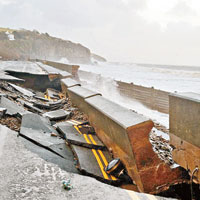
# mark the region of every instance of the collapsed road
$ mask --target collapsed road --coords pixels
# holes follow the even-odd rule
[[[150,120],[138,114],[123,108],[105,99],[99,94],[82,87],[81,84],[71,79],[72,75],[48,68],[43,65],[43,69],[49,70],[45,76],[40,77],[40,82],[42,86],[33,84],[38,80],[34,78],[39,74],[33,76],[25,74],[23,67],[22,76],[17,73],[11,74],[24,79],[20,84],[12,81],[12,84],[3,80],[0,85],[1,101],[0,100],[1,114],[0,124],[8,126],[7,132],[17,131],[18,138],[13,139],[19,146],[23,144],[29,151],[36,154],[46,161],[40,161],[44,163],[48,162],[54,164],[47,164],[49,167],[57,165],[57,169],[61,169],[69,173],[80,174],[93,177],[104,183],[135,191],[144,192],[164,196],[162,197],[154,196],[131,192],[120,194],[121,199],[166,199],[163,197],[172,197],[179,199],[190,199],[191,195],[190,186],[190,179],[187,172],[179,166],[175,166],[171,153],[173,148],[164,140],[155,135],[159,128]],[[76,199],[78,194],[84,199],[100,198],[94,194],[82,196],[85,193],[76,193],[70,191],[69,194],[62,194],[57,184],[60,177],[55,179],[57,199],[67,197]],[[34,196],[36,192],[35,188],[30,191],[26,188],[24,194],[28,200],[28,195]],[[51,190],[51,194],[48,198],[44,196],[40,198],[47,199],[55,198],[53,191],[53,181],[50,186]],[[24,192],[13,190],[16,196],[15,199],[20,199]],[[102,185],[101,188],[107,188],[106,191],[119,191],[107,185]],[[87,183],[90,178],[81,178],[86,181],[87,188],[92,185]],[[108,199],[117,199],[113,192],[113,196],[109,194]],[[69,178],[73,175],[77,181],[79,176],[69,174]],[[194,189],[194,194],[197,199],[198,193]],[[4,190],[8,185],[2,183]],[[80,184],[76,183],[76,192]],[[93,190],[98,192],[98,186]],[[40,66],[36,62],[34,66]],[[22,151],[26,151],[23,146]],[[54,176],[51,172],[49,176]],[[4,126],[0,129],[5,130]],[[34,199],[40,199],[38,196]],[[34,85],[33,89],[30,85]],[[46,191],[48,187],[44,189]]]

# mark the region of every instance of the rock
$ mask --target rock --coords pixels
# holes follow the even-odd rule
[[[57,110],[49,112],[44,113],[43,116],[49,118],[50,120],[54,120],[69,119],[71,116],[71,112],[66,111],[62,109],[58,110]]]

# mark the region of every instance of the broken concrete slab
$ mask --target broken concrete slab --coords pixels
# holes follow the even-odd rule
[[[59,122],[54,125],[54,127],[58,128],[56,127],[60,126],[72,126],[72,124],[67,122],[68,121],[62,121],[64,122]]]
[[[73,144],[92,149],[104,149],[106,148],[103,143],[101,143],[99,139],[96,136],[92,135],[94,141],[95,139],[96,144],[89,143],[85,140],[84,135],[82,135],[72,126],[58,125],[57,130],[63,134],[69,144]]]
[[[74,152],[77,157],[79,163],[78,167],[80,171],[84,174],[87,174],[104,178],[104,177],[98,164],[95,157],[94,156],[91,149],[86,148],[75,145],[71,145]]]
[[[22,83],[25,81],[23,79],[17,78],[13,76],[11,76],[4,72],[0,72],[0,81],[6,81],[14,83]]]
[[[70,148],[65,144],[61,144],[57,146],[57,148],[53,146],[51,146],[51,150],[52,148],[55,152],[59,152],[57,151],[60,150],[59,153],[64,157],[61,157],[50,151],[42,147],[36,145],[30,141],[22,137],[20,137],[20,139],[24,144],[26,148],[32,152],[37,154],[38,155],[43,159],[48,162],[53,163],[60,167],[62,169],[68,172],[77,173],[75,174],[80,173],[75,166],[74,161],[74,157],[72,152]]]
[[[53,99],[60,99],[59,95],[59,91],[57,91],[53,89],[48,88],[46,91],[48,98]]]
[[[71,160],[74,160],[74,156],[72,156],[73,154],[70,147],[66,144],[66,142],[63,143],[60,143],[60,144],[54,144],[54,145],[50,145],[49,148],[52,149],[55,152],[62,156],[63,158],[68,159],[69,156],[69,152],[71,153],[70,156],[72,156],[71,158]],[[72,158],[73,157],[73,159]]]
[[[43,111],[39,109],[34,106],[33,105],[32,103],[24,102],[24,107],[28,108],[29,111],[40,114],[44,112]]]
[[[17,95],[22,94],[17,91],[11,86],[10,86],[8,82],[2,81],[4,82],[0,81],[0,88],[13,94]]]
[[[41,146],[45,147],[49,147],[54,144],[60,144],[64,143],[64,140],[58,137],[52,137],[50,133],[46,133],[41,130],[34,130],[30,128],[27,128],[21,127],[20,131],[20,135],[21,135],[30,140],[36,143]]]
[[[71,116],[71,112],[66,111],[62,109],[57,110],[44,113],[43,116],[44,117],[46,117],[50,119],[51,120],[56,120],[69,119]]]
[[[1,69],[4,71],[6,71],[21,72],[33,74],[46,74],[48,73],[41,68],[35,63],[27,61],[8,61],[10,62],[5,62],[3,63],[5,64],[1,65]]]
[[[55,101],[51,101],[50,100],[49,105],[54,106],[60,104],[65,104],[66,103],[66,99],[62,99]]]
[[[33,102],[33,105],[38,108],[41,109],[51,110],[52,109],[52,105],[51,107],[48,103],[44,104],[46,103],[35,102],[37,101]]]
[[[44,70],[48,73],[51,74],[58,74],[62,76],[63,77],[70,77],[73,76],[69,73],[65,71],[57,69],[48,65],[46,65],[40,62],[37,62],[38,65]]]
[[[59,146],[60,145],[65,144],[65,141],[59,137],[57,136],[59,136],[57,132],[51,125],[49,120],[40,116],[36,114],[27,114],[23,116],[22,121],[20,132],[20,135],[36,144],[49,150],[63,157],[59,152],[63,152],[63,149],[61,150]],[[55,136],[53,138],[52,134],[52,132]]]
[[[26,89],[21,87],[14,84],[8,83],[9,85],[22,94],[26,96],[31,97],[35,95],[34,93]]]
[[[24,116],[23,115],[28,113],[28,111],[27,111],[21,106],[19,106],[19,105],[4,97],[1,97],[0,102],[0,107],[6,108],[7,110],[6,114],[7,113],[9,115],[15,115],[19,114],[20,116]]]
[[[87,134],[96,135],[95,130],[93,127],[87,124],[83,125],[78,125],[79,130],[83,133]]]
[[[48,74],[34,74],[22,72],[18,72],[12,71],[7,70],[7,72],[11,75],[21,79],[25,80],[23,84],[24,87],[33,89],[35,90],[44,92],[46,89],[47,88],[54,88],[58,90],[62,89],[61,88],[60,83],[60,79],[58,78],[56,78],[52,80],[51,81]]]
[[[40,109],[51,110],[57,110],[63,108],[64,105],[66,101],[64,100],[59,100],[55,102],[40,103],[42,102],[33,101],[33,105],[38,108]]]
[[[56,131],[51,125],[51,121],[50,123],[49,119],[43,117],[38,115],[39,114],[35,114],[31,113],[29,114],[25,114],[22,119],[22,122],[21,129],[25,128],[35,130],[41,131],[45,133],[49,133],[56,132]]]
[[[150,199],[150,197],[159,200],[173,200],[167,198],[138,193],[111,186],[100,182],[92,178],[75,174],[77,172],[73,171],[72,164],[69,159],[66,163],[62,164],[66,171],[62,170],[57,164],[51,164],[55,161],[50,155],[49,159],[45,152],[42,156],[39,151],[44,149],[37,147],[39,148],[32,147],[33,152],[31,152],[31,147],[32,143],[28,143],[25,148],[21,137],[16,138],[17,133],[5,127],[1,126],[0,131],[0,170],[1,174],[0,183],[0,189],[1,199],[11,200],[12,199],[18,200],[25,199],[25,200],[32,199],[68,199],[72,200],[99,199],[104,197],[104,199],[115,200],[120,197],[120,200],[135,200],[137,196],[140,199]],[[70,179],[73,186],[73,190],[67,192],[61,187],[62,181],[68,179]],[[69,173],[71,169],[73,173]],[[48,161],[43,160],[48,158]]]
[[[108,176],[104,170],[105,165],[104,164],[100,159],[99,150],[90,149],[76,145],[71,145],[73,151],[77,158],[78,162],[78,168],[83,174],[91,176],[96,178],[102,181],[109,183],[113,182],[113,180]],[[103,153],[105,157],[108,162],[111,160],[111,156],[108,153],[108,152],[103,151]]]
[[[33,97],[39,100],[46,101],[44,102],[49,102],[49,99],[47,99],[44,97],[38,96],[36,95]]]

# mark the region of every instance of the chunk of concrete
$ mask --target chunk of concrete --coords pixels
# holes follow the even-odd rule
[[[63,156],[64,157],[59,156],[45,148],[38,146],[30,141],[24,138],[20,137],[20,139],[24,144],[27,149],[32,152],[38,155],[43,159],[48,162],[53,163],[60,167],[62,169],[68,172],[77,173],[79,174],[80,173],[77,169],[74,164],[74,157],[70,148],[65,145],[67,144],[60,144],[51,146],[51,149]]]
[[[67,160],[61,159],[65,161],[58,160],[59,156],[49,155],[50,152],[33,144],[26,140],[28,142],[25,147],[20,137],[17,137],[17,133],[4,126],[0,126],[0,170],[1,174],[0,183],[0,189],[1,199],[14,199],[18,200],[25,199],[68,199],[72,200],[97,199],[104,197],[104,199],[115,200],[120,197],[120,200],[125,200],[142,199],[173,200],[163,197],[153,196],[119,188],[110,186],[102,183],[92,178],[78,175],[76,170],[73,165],[73,156],[69,151]],[[69,192],[64,191],[61,186],[62,181],[68,177],[75,188]],[[61,170],[60,167],[66,171]]]
[[[61,152],[60,148],[60,145],[65,144],[65,141],[59,137],[53,137],[51,136],[53,132],[56,136],[60,136],[59,135],[56,130],[52,127],[49,120],[36,114],[25,114],[22,119],[22,123],[20,131],[20,135],[36,144],[49,150],[63,157],[63,152],[61,155],[60,153],[64,151],[62,150]]]
[[[78,168],[81,172],[83,174],[88,175],[94,177],[99,180],[108,183],[113,183],[119,180],[113,180],[110,176],[106,174],[105,169],[104,171],[105,166],[104,162],[102,162],[100,157],[101,157],[98,151],[93,149],[89,149],[84,147],[82,147],[75,145],[71,145],[73,151],[77,158],[78,162]],[[102,151],[107,162],[111,161],[112,158],[111,157],[108,151]]]
[[[40,114],[44,112],[42,110],[35,107],[35,105],[34,107],[32,103],[24,102],[24,107],[28,108],[28,110],[30,110],[32,112]]]
[[[71,112],[66,111],[62,109],[61,109],[59,110],[58,110],[47,112],[43,114],[43,117],[46,117],[50,119],[51,120],[59,120],[66,119],[70,119],[71,115]]]
[[[72,125],[70,126],[63,125],[59,125],[57,128],[57,130],[63,134],[69,144],[73,144],[85,147],[92,149],[105,149],[105,147],[101,141],[94,135],[92,136],[96,143],[96,144],[89,143],[85,140],[84,135],[79,133]],[[88,136],[91,137],[91,135]]]
[[[57,91],[49,88],[46,90],[47,96],[51,99],[60,99],[59,95],[59,91]]]
[[[14,83],[24,83],[24,80],[19,78],[17,78],[13,76],[11,76],[4,72],[0,72],[0,81],[6,81]]]
[[[21,129],[27,128],[28,129],[38,131],[36,130],[41,131],[45,133],[49,133],[56,132],[54,128],[51,125],[51,121],[50,123],[49,119],[43,117],[37,114],[31,113],[29,114],[25,114],[22,119]]]
[[[36,95],[33,97],[35,98],[42,101],[49,102],[49,99],[47,99],[43,97]]]
[[[0,107],[8,109],[7,110],[6,114],[7,112],[7,114],[13,116],[11,115],[15,115],[20,114],[18,115],[22,116],[27,113],[29,112],[27,111],[21,106],[19,106],[19,105],[4,97],[1,97],[0,102]]]
[[[35,95],[34,93],[26,89],[21,87],[14,84],[9,83],[9,85],[15,89],[17,91],[26,96],[31,97]]]

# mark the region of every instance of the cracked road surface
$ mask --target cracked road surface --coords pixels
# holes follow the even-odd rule
[[[37,155],[27,150],[22,142],[21,137],[17,137],[17,133],[0,124],[0,200],[22,200],[20,199],[29,200],[52,200],[59,199],[57,200],[67,199],[74,200],[81,199],[85,200],[86,199],[90,200],[107,199],[114,200],[119,199],[123,200],[140,199],[156,199],[163,200],[167,198],[157,197],[131,192],[99,182],[93,178],[67,172],[60,169],[57,165],[46,162]],[[69,191],[64,190],[62,186],[62,180],[71,179],[71,183],[74,188]]]

